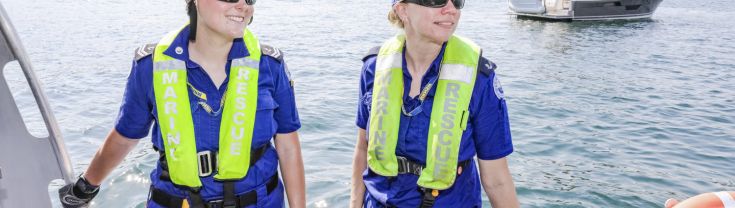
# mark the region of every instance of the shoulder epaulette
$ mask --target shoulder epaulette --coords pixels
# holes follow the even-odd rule
[[[481,56],[480,59],[478,68],[480,71],[482,73],[487,76],[489,76],[497,67],[497,65],[491,61]]]
[[[143,58],[147,56],[152,54],[156,46],[157,45],[153,43],[151,44],[147,44],[140,47],[135,50],[134,59],[136,61],[138,61]]]
[[[363,57],[362,61],[366,61],[364,60],[370,57],[373,56],[374,56],[378,54],[380,50],[380,46],[376,46],[372,48],[368,51],[368,53]]]
[[[283,58],[283,54],[279,49],[269,45],[263,44],[261,44],[261,51],[262,55],[264,55],[272,57],[276,59],[282,63],[287,77],[291,86],[292,88],[294,84],[294,82],[290,72],[286,63],[285,64]]]
[[[279,49],[269,45],[263,44],[261,44],[261,51],[262,55],[265,55],[270,56],[282,62],[283,62],[283,54]]]

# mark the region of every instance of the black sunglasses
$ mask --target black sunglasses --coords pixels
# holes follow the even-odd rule
[[[248,5],[254,5],[256,1],[257,0],[245,0],[245,3]],[[231,3],[237,3],[241,0],[219,0],[219,1]]]
[[[412,3],[427,7],[435,8],[439,8],[443,7],[447,5],[449,0],[404,0],[401,2]],[[456,9],[462,9],[464,5],[464,0],[452,0],[452,2]]]

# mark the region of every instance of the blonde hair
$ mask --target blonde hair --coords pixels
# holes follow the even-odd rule
[[[391,24],[401,29],[404,29],[404,23],[397,14],[395,10],[392,7],[388,14],[388,19]]]

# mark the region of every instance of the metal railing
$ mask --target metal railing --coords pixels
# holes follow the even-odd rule
[[[50,207],[51,203],[48,197],[48,186],[51,180],[62,179],[67,183],[72,183],[74,178],[72,166],[68,155],[58,126],[49,104],[22,45],[8,17],[4,7],[0,3],[0,172],[0,208],[21,207]],[[48,132],[48,138],[38,138],[29,134],[3,73],[6,65],[13,61],[18,61],[34,97]]]

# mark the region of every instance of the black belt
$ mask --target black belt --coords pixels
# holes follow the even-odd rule
[[[405,157],[399,156],[397,156],[398,168],[398,173],[400,174],[404,174],[408,173],[420,176],[422,171],[423,171],[424,165],[421,164],[413,161]],[[470,164],[472,160],[471,159],[463,161],[459,162],[458,161],[457,167],[462,169],[461,170],[463,171],[468,169]],[[458,172],[459,175],[462,172]]]
[[[203,151],[198,153],[198,171],[200,177],[207,177],[213,173],[217,166],[217,152],[213,153],[209,151]],[[161,165],[162,171],[159,178],[166,181],[171,181],[168,169],[167,161],[165,157],[165,153],[159,150],[154,146],[154,148],[159,154],[159,162]],[[250,152],[250,167],[254,166],[259,159],[264,155],[270,145],[266,144],[261,147],[254,149]]]
[[[159,205],[170,208],[181,208],[184,198],[173,196],[159,189],[151,188],[150,199]],[[243,207],[251,205],[256,204],[258,200],[258,198],[256,190],[252,190],[236,197],[236,203],[235,207]],[[278,184],[278,175],[276,172],[266,183],[267,194],[270,194],[277,188]],[[205,208],[220,208],[225,207],[223,198],[218,200],[213,200],[205,203]]]
[[[420,176],[422,171],[423,171],[424,165],[420,164],[409,159],[401,156],[397,156],[398,168],[398,174],[406,174],[408,173]],[[439,191],[437,190],[419,187],[419,191],[422,192],[423,197],[421,203],[420,208],[429,208],[433,207],[435,201],[437,196],[439,195]],[[469,159],[464,161],[458,162],[457,166],[458,168],[457,175],[459,175],[464,171],[468,169],[473,159]]]

